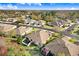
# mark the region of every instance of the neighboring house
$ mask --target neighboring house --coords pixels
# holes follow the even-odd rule
[[[31,20],[30,25],[41,27],[42,25],[43,24],[39,21],[33,20]]]
[[[9,18],[7,19],[6,20],[6,21],[11,22],[16,22],[18,20],[15,18]]]
[[[76,19],[76,21],[79,25],[79,19]]]
[[[33,25],[38,22],[35,20],[31,20],[30,23],[30,25]]]
[[[51,53],[56,55],[58,56],[62,55],[60,56],[66,55],[64,56],[69,56],[70,54],[68,48],[65,46],[65,42],[61,39],[56,39],[54,40],[46,45],[46,46],[44,47],[49,49],[50,52],[51,50]]]
[[[30,20],[32,19],[28,18],[26,20],[25,18],[25,23],[28,24],[32,21]]]
[[[39,20],[42,26],[46,24],[47,23],[43,20]]]
[[[32,16],[26,15],[25,22],[25,24],[30,25],[41,27],[42,25],[41,21],[34,20],[30,17]]]
[[[46,42],[48,39],[50,35],[48,34],[50,33],[44,30],[39,30],[37,31],[36,31],[32,33],[27,35],[28,38],[32,39],[33,42],[39,46],[41,46],[46,43]]]
[[[60,20],[53,22],[49,22],[48,25],[52,26],[56,26],[61,27],[66,24],[66,21],[62,20]]]
[[[26,15],[26,20],[27,18],[32,19],[30,15]]]
[[[6,33],[7,33],[12,30],[16,28],[16,26],[14,25],[4,24],[0,24],[0,30],[1,28],[3,32]]]
[[[22,36],[29,33],[31,30],[32,32],[32,28],[28,27],[25,27],[21,26],[17,29],[19,30],[19,34]]]
[[[26,20],[25,18],[25,23],[28,25],[41,27],[42,25],[43,24],[39,21],[34,20],[27,18]]]
[[[31,18],[29,15],[26,15],[25,20],[26,25],[27,24],[31,22],[32,19]]]

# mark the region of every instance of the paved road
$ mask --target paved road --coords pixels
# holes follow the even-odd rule
[[[59,31],[52,29],[50,29],[42,27],[33,26],[29,25],[23,25],[25,24],[19,26],[23,26],[30,27],[42,29],[55,32],[60,33]]]
[[[64,31],[64,32],[68,32],[72,30],[76,25],[77,25],[79,24],[74,24],[70,26],[68,26],[70,27],[65,30]]]
[[[19,24],[19,26],[22,26],[30,27],[42,29],[46,30],[51,31],[62,34],[63,35],[68,36],[74,38],[79,39],[79,37],[75,35],[69,34],[69,30],[70,31],[77,25],[79,24],[74,24],[70,26],[70,27],[63,31],[58,31],[54,29],[50,29],[42,27],[40,27],[29,25],[23,24]],[[9,24],[18,26],[18,25],[15,24],[10,22],[0,22],[0,23],[5,24]]]
[[[79,39],[79,37],[77,35],[66,33],[68,32],[62,32],[63,35],[74,38]]]
[[[0,22],[2,24],[9,24],[19,26],[23,26],[36,28],[42,29],[55,32],[60,33],[59,31],[52,29],[50,29],[42,27],[35,26],[23,24],[19,24],[19,25],[9,22]]]
[[[74,34],[69,34],[69,33],[74,27],[78,25],[79,24],[74,24],[70,26],[70,27],[63,31],[61,33],[69,37],[75,38],[79,40],[79,36],[78,36]]]

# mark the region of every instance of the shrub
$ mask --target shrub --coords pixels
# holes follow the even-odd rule
[[[12,38],[18,38],[16,36],[12,36]]]
[[[0,36],[4,36],[6,35],[2,32],[0,32]]]
[[[17,43],[21,44],[22,43],[22,39],[24,39],[20,36],[18,37],[17,38]]]
[[[57,38],[53,37],[50,37],[49,40],[47,40],[45,44],[47,44]]]
[[[76,34],[79,35],[79,30],[74,33],[78,33]]]

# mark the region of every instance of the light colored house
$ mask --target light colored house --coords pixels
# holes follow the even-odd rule
[[[25,27],[21,26],[17,29],[19,30],[19,34],[22,36],[30,32],[31,30],[32,32],[32,28],[28,27]]]
[[[4,24],[0,24],[0,29],[2,29],[2,31],[6,33],[16,28],[16,26],[14,25]]]
[[[62,20],[58,20],[54,22],[48,22],[48,25],[52,26],[56,26],[61,27],[67,23],[66,21]]]
[[[76,21],[79,25],[79,19],[76,19]]]
[[[41,24],[41,25],[45,25],[47,23],[43,20],[39,20]]]
[[[6,21],[11,22],[16,22],[18,20],[15,18],[7,18]]]
[[[25,20],[26,25],[27,24],[31,22],[32,18],[31,20],[30,15],[26,15]]]

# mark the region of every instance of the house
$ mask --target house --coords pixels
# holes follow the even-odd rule
[[[18,20],[15,18],[7,18],[6,21],[11,22],[16,22]]]
[[[14,25],[4,24],[0,24],[0,31],[5,32],[3,33],[7,33],[12,30],[16,28],[16,26]]]
[[[32,19],[30,15],[26,15],[26,20],[27,18]]]
[[[19,35],[23,36],[24,35],[28,33],[33,29],[29,27],[25,27],[21,26],[18,28]]]
[[[52,22],[48,22],[48,25],[51,26],[55,26],[62,27],[65,23],[66,25],[66,21],[62,20],[57,20],[59,21]]]
[[[51,53],[56,55],[57,56],[61,56],[59,55],[64,56],[62,55],[69,56],[70,54],[68,49],[65,45],[65,42],[61,39],[56,39],[46,45],[44,48],[48,48],[49,51],[51,51]]]
[[[28,25],[41,27],[42,25],[41,21],[37,21],[32,19],[27,18],[26,20],[25,18],[25,23]]]
[[[29,15],[26,15],[25,19],[25,23],[28,24],[30,23],[32,19],[31,18]]]
[[[79,19],[76,19],[76,21],[79,25]]]
[[[32,40],[36,45],[41,46],[44,44],[45,44],[49,37],[50,36],[48,31],[43,30],[40,30],[33,32],[27,35],[28,38],[32,39]]]
[[[26,20],[25,18],[25,23],[28,24],[31,22],[31,19],[27,18]]]
[[[39,20],[39,22],[40,22],[42,26],[46,24],[47,23],[43,20]]]

